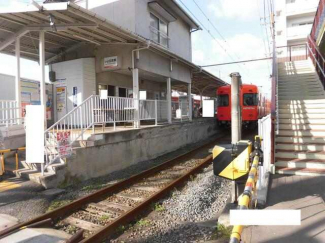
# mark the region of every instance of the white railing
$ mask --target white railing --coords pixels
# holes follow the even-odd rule
[[[151,33],[151,40],[167,48],[169,47],[169,43],[170,39],[166,34],[160,31],[152,26],[149,26]]]
[[[17,103],[16,101],[8,100],[0,100],[0,126],[4,126],[8,127],[14,125],[16,125],[23,122],[23,118],[19,118],[17,115],[17,110],[21,111],[21,107],[17,105]]]
[[[296,26],[295,26],[287,28],[287,35],[288,39],[305,38],[307,37],[310,32],[312,27],[312,24],[306,24],[308,25]]]
[[[179,120],[181,121],[185,119],[189,119],[189,102],[185,101],[173,101],[172,104],[172,119],[175,120]]]
[[[125,122],[134,123],[138,119],[141,121],[147,121],[151,120],[155,122],[155,125],[162,123],[168,122],[168,102],[165,100],[137,100],[132,98],[110,97],[103,99],[97,95],[92,95],[83,102],[68,113],[45,131],[45,148],[46,162],[45,169],[51,164],[59,159],[60,157],[57,138],[58,132],[69,132],[70,136],[69,140],[71,147],[77,140],[87,140],[95,131],[95,125],[101,125],[104,133],[104,131],[106,124],[113,124],[115,130],[117,123]],[[188,120],[189,108],[189,103],[184,101],[179,102],[173,102],[174,114],[174,120],[180,120],[178,121]],[[136,106],[138,101],[139,105],[139,116],[137,116]]]
[[[267,197],[267,193],[270,174],[271,173],[272,159],[272,118],[270,113],[269,115],[259,120],[258,121],[258,134],[262,139],[261,149],[263,152],[263,165],[259,167],[259,176],[257,184],[258,191],[257,196],[258,204],[265,205],[265,201]]]
[[[292,15],[302,13],[312,12],[316,12],[319,1],[320,0],[297,0],[293,3],[287,3],[286,6],[286,11],[287,15]]]

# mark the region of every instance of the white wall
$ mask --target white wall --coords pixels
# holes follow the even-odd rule
[[[56,121],[58,119],[56,105],[56,87],[63,86],[67,87],[67,103],[66,112],[72,111],[73,107],[73,87],[77,87],[77,105],[81,104],[86,98],[95,93],[96,89],[95,59],[96,58],[84,58],[52,64],[52,69],[56,74],[56,82],[54,85],[54,100],[55,106],[54,115]]]

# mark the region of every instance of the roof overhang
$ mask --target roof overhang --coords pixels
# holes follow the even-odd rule
[[[135,34],[121,28],[101,17],[71,2],[63,2],[59,3],[50,3],[41,5],[32,4],[23,9],[2,9],[0,12],[0,51],[9,54],[14,54],[14,41],[20,36],[21,48],[21,56],[33,60],[38,60],[38,45],[39,37],[37,32],[41,31],[45,31],[45,58],[48,64],[57,56],[68,50],[74,49],[83,44],[89,43],[97,45],[116,43],[137,43],[139,39]]]
[[[148,4],[149,8],[150,8],[156,12],[165,19],[169,22],[173,22],[176,21],[176,18],[170,13],[161,5],[156,1],[152,1],[154,2],[149,2]]]
[[[215,76],[207,71],[203,69],[201,69],[201,70],[197,72],[193,72],[192,77],[192,82],[191,86],[192,90],[192,94],[200,95],[208,97],[216,97],[217,95],[217,89],[222,86],[229,85],[228,83]],[[176,84],[176,85],[172,87],[178,91],[184,92],[187,92],[187,86],[183,84]]]
[[[139,47],[148,45],[150,50],[158,53],[183,64],[193,70],[193,90],[208,85],[215,87],[228,84],[209,73],[193,63],[175,54],[164,47],[115,24],[104,18],[71,2],[36,4],[35,2],[23,9],[0,9],[0,52],[11,55],[15,55],[15,41],[19,36],[20,40],[20,53],[21,57],[37,61],[39,60],[39,37],[38,32],[45,31],[45,59],[47,64],[51,63],[64,54],[77,49],[86,44],[98,45],[109,44],[133,44]],[[168,0],[170,3],[175,1]]]
[[[201,28],[199,24],[183,9],[184,8],[179,5],[176,0],[159,0],[161,1],[167,5],[169,7],[179,16],[189,25],[192,31],[195,30],[201,30]]]

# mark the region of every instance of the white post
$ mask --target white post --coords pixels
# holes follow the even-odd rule
[[[16,63],[16,67],[15,88],[15,95],[17,108],[16,113],[17,123],[20,124],[21,122],[20,117],[21,119],[21,93],[20,68],[20,37],[16,38],[15,47]]]
[[[189,83],[188,86],[188,93],[187,91],[188,95],[188,99],[189,109],[188,115],[189,113],[189,121],[192,121],[192,115],[193,107],[192,103],[191,88],[191,83]]]
[[[133,70],[133,96],[135,109],[134,118],[134,127],[136,128],[140,128],[139,113],[139,73],[137,68],[136,68],[134,69]]]
[[[47,127],[46,114],[46,100],[45,81],[45,38],[44,31],[40,31],[39,38],[39,62],[41,70],[40,89],[40,97],[41,105],[43,105],[45,110],[44,124],[46,128]]]
[[[240,97],[241,77],[239,73],[233,73],[229,75],[232,79],[231,84],[231,124],[232,140],[232,144],[236,144],[240,139],[241,141],[241,116]]]
[[[158,123],[158,102],[159,101],[155,100],[155,124],[157,127]]]
[[[172,123],[172,108],[171,91],[171,78],[167,78],[167,113],[168,111],[167,117],[168,119],[168,123]]]

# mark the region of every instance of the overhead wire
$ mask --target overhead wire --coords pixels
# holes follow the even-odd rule
[[[203,28],[210,36],[213,40],[214,39],[219,46],[228,56],[232,61],[236,61],[235,60],[220,43],[218,39],[213,35],[209,29],[205,27],[205,26],[196,16],[187,6],[182,0],[179,0],[180,2],[187,10],[198,22]],[[240,68],[249,76],[250,76],[247,72],[247,70],[243,69],[243,67],[241,65],[237,64],[239,68]]]

